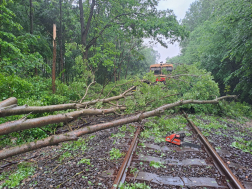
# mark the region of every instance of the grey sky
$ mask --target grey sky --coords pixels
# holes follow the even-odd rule
[[[157,9],[160,10],[172,9],[177,17],[177,20],[179,20],[183,19],[186,13],[186,12],[189,8],[191,3],[197,0],[160,0]],[[173,57],[179,54],[180,54],[179,44],[177,43],[173,44],[169,44],[167,49],[158,44],[157,44],[153,46],[154,50],[157,50],[160,55],[159,63],[161,61],[165,62],[166,58],[169,57]],[[143,40],[146,42],[150,41],[150,39],[145,39],[147,40]]]

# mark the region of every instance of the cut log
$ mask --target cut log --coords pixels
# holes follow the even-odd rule
[[[11,97],[1,102],[0,103],[0,109],[2,109],[4,107],[11,106],[9,105],[17,104],[17,99],[15,97]]]
[[[40,127],[50,124],[63,122],[67,122],[75,119],[81,116],[86,115],[101,115],[105,114],[112,113],[118,110],[124,110],[127,108],[125,107],[114,107],[116,108],[104,109],[85,109],[81,111],[75,111],[70,113],[53,115],[48,116],[24,120],[26,119],[22,119],[15,121],[8,122],[1,124],[0,125],[0,135],[3,135],[22,130]]]
[[[125,97],[127,93],[133,89],[134,87],[134,86],[132,87],[123,93],[117,96],[110,97],[105,99],[99,99],[81,103],[77,104],[76,103],[68,104],[53,105],[47,106],[30,106],[30,107],[26,105],[22,106],[20,106],[8,109],[4,109],[0,110],[0,117],[3,117],[13,115],[27,114],[31,112],[34,113],[40,113],[57,111],[71,109],[76,109],[85,108],[90,105],[96,104],[97,102],[108,103],[108,102],[118,100]],[[14,98],[9,103],[11,102],[14,103],[13,100],[17,98],[12,97],[10,98]],[[3,103],[6,101],[4,101],[0,103],[2,103],[6,104],[7,103]],[[11,104],[7,104],[8,105],[10,105]]]
[[[115,120],[111,122],[104,123],[90,126],[69,132],[65,134],[57,135],[56,135],[34,142],[27,143],[23,145],[10,148],[1,150],[0,153],[0,160],[16,155],[34,150],[44,147],[53,145],[57,144],[61,142],[69,141],[73,140],[77,140],[77,138],[83,135],[106,129],[133,122],[138,122],[145,118],[149,117],[154,116],[160,115],[164,110],[178,106],[186,104],[215,104],[219,102],[217,101],[227,98],[237,98],[235,97],[237,96],[234,95],[230,96],[225,96],[218,98],[214,100],[181,100],[174,103],[164,105],[154,110],[143,113],[133,116],[121,119]]]

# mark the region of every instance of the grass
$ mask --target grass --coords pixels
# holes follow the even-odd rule
[[[23,163],[18,164],[18,169],[14,172],[13,173],[7,172],[3,172],[0,177],[0,181],[4,181],[3,182],[0,186],[0,189],[5,188],[3,187],[13,188],[19,185],[22,180],[34,174],[35,170],[36,169],[32,163],[25,162],[21,162]]]
[[[149,165],[155,168],[160,168],[161,167],[165,168],[167,167],[162,164],[164,163],[159,162],[151,161]]]
[[[121,150],[114,148],[112,148],[109,153],[110,153],[110,158],[111,160],[116,159],[116,160],[120,158],[125,154],[119,151]]]
[[[171,118],[168,119],[164,116],[159,117],[157,116],[153,118],[149,118],[150,121],[146,123],[145,124],[145,130],[139,135],[143,138],[150,138],[150,136],[155,136],[155,142],[157,143],[164,142],[165,140],[164,135],[182,130],[183,130],[186,125],[187,121],[183,116],[179,115],[177,117]]]

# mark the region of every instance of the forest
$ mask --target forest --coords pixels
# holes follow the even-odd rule
[[[183,26],[185,26],[191,35],[180,43],[182,54],[176,57],[169,59],[169,62],[189,64],[197,64],[199,68],[203,68],[212,73],[216,82],[218,82],[221,94],[235,94],[240,95],[240,99],[251,104],[252,100],[252,74],[251,53],[252,49],[251,44],[252,36],[251,29],[252,27],[250,19],[252,15],[251,12],[251,1],[243,0],[228,0],[218,1],[200,0],[191,4],[190,8],[187,12],[185,17],[182,21]]]
[[[252,115],[252,26],[251,22],[252,8],[250,0],[197,0],[191,4],[184,18],[179,21],[171,9],[157,10],[159,0],[16,0],[0,0],[0,159],[1,165],[0,188],[15,188],[25,179],[33,175],[39,166],[21,159],[23,154],[32,153],[43,147],[60,145],[59,155],[54,156],[61,162],[78,148],[86,152],[89,141],[96,138],[101,130],[122,126],[126,130],[131,122],[143,123],[143,120],[149,120],[141,137],[155,135],[158,142],[164,141],[160,136],[165,132],[173,132],[181,130],[178,123],[185,124],[180,115],[181,110],[207,119],[223,128],[223,122],[227,123],[231,120],[241,124],[251,123]],[[166,72],[166,82],[156,82],[156,77],[150,70],[150,65],[158,63],[160,53],[153,49],[153,45],[146,45],[143,41],[148,38],[169,50],[168,46],[178,41],[181,51],[180,55],[166,59],[166,63],[173,64],[174,68],[171,73]],[[230,146],[244,153],[250,158],[252,153],[251,126],[246,126],[233,137]],[[212,135],[211,128],[202,127],[203,123],[199,122],[206,136]],[[164,131],[163,124],[175,124],[171,127]],[[36,186],[39,182],[33,181],[29,186]],[[57,188],[66,183],[58,182]],[[101,116],[105,121],[99,122]],[[114,115],[116,120],[110,121]],[[91,185],[89,180],[87,185]]]

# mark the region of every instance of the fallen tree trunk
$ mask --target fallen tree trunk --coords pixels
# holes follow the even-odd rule
[[[45,126],[46,125],[55,123],[66,122],[73,120],[81,116],[86,115],[101,115],[105,114],[112,113],[118,110],[124,110],[127,108],[125,107],[114,107],[116,108],[104,109],[85,109],[81,111],[75,111],[70,113],[53,115],[48,116],[24,120],[26,119],[21,119],[16,121],[8,122],[1,124],[0,125],[0,135],[3,135],[22,130],[28,129]]]
[[[0,103],[0,109],[2,109],[4,107],[10,106],[14,104],[17,104],[17,99],[15,97],[11,97],[1,102]]]
[[[0,110],[0,117],[3,117],[13,115],[27,114],[31,112],[34,113],[40,113],[57,111],[71,109],[76,109],[85,108],[90,105],[96,104],[97,102],[108,103],[108,102],[118,100],[125,97],[127,93],[133,89],[134,87],[134,86],[127,90],[123,93],[117,96],[110,97],[105,99],[99,99],[81,103],[77,104],[76,103],[68,104],[53,105],[47,106],[30,106],[30,107],[26,105],[22,106],[20,106],[8,109],[4,109]],[[3,100],[2,104],[4,102]],[[15,97],[10,97],[13,98]]]
[[[218,98],[214,100],[202,100],[204,101],[196,100],[183,100],[175,102],[176,103],[167,104],[156,109],[152,111],[150,111],[133,116],[117,120],[110,122],[89,126],[63,134],[53,136],[34,142],[24,144],[20,146],[10,148],[6,149],[0,151],[0,160],[3,159],[16,155],[48,146],[55,145],[61,142],[69,141],[73,140],[77,140],[77,138],[83,135],[106,129],[133,122],[141,121],[143,119],[148,117],[160,115],[164,110],[177,106],[183,105],[186,104],[215,104],[219,102],[217,101],[227,98],[234,98],[237,96],[233,95],[231,96],[225,96]]]

